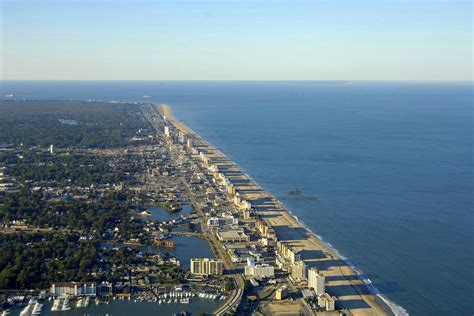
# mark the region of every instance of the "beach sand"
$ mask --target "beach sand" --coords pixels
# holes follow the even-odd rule
[[[348,263],[315,235],[304,227],[277,199],[262,189],[247,175],[241,172],[238,167],[223,154],[205,141],[184,124],[175,119],[168,105],[155,105],[155,109],[180,131],[193,137],[193,147],[206,154],[212,164],[218,167],[220,173],[222,173],[229,179],[241,196],[250,202],[258,215],[265,219],[274,229],[279,241],[284,241],[289,243],[294,247],[301,250],[301,257],[309,267],[316,267],[326,278],[326,290],[334,297],[339,308],[346,308],[354,315],[394,315],[389,306],[378,296],[369,289],[364,281]]]

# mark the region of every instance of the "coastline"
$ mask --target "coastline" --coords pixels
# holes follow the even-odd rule
[[[257,214],[263,217],[275,230],[279,240],[290,242],[295,248],[299,248],[305,254],[304,261],[310,266],[314,266],[321,270],[327,278],[327,286],[333,289],[332,294],[338,298],[340,304],[358,315],[407,315],[406,311],[380,294],[374,294],[370,289],[375,289],[370,280],[362,279],[360,271],[354,268],[348,259],[341,255],[335,248],[313,232],[277,199],[262,188],[248,175],[242,172],[238,166],[221,152],[208,143],[192,130],[173,116],[170,106],[160,104],[153,107],[179,130],[186,134],[194,136],[194,147],[203,152],[213,166],[220,172],[226,175],[233,183],[240,196],[250,202],[255,209]]]

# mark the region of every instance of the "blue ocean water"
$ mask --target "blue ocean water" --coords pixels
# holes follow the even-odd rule
[[[144,94],[153,95],[153,102],[172,104],[176,116],[231,158],[263,187],[277,196],[285,196],[288,190],[298,187],[308,194],[321,195],[320,201],[285,201],[285,205],[308,227],[350,260],[361,273],[386,297],[414,315],[470,315],[474,314],[473,163],[473,83],[369,82],[169,82],[162,81],[104,82],[24,82],[2,81],[2,93],[13,93],[16,98],[41,99],[89,99],[141,101]]]

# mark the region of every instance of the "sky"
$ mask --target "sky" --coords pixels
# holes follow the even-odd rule
[[[1,79],[6,80],[411,80],[472,81],[472,4],[470,0],[289,0],[285,1],[261,0],[215,0],[211,1],[189,0],[1,0]]]

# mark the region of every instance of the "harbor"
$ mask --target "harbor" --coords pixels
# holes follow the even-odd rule
[[[61,315],[75,316],[90,315],[127,315],[136,314],[147,315],[152,314],[171,315],[185,311],[194,315],[201,313],[212,313],[221,303],[226,297],[220,294],[200,292],[182,291],[174,290],[176,291],[163,292],[156,295],[149,292],[145,292],[134,297],[115,296],[109,299],[104,299],[85,297],[75,299],[63,298],[50,299],[39,300],[35,298],[30,299],[25,307],[14,307],[4,311],[1,316],[23,316],[44,315],[48,316]]]

